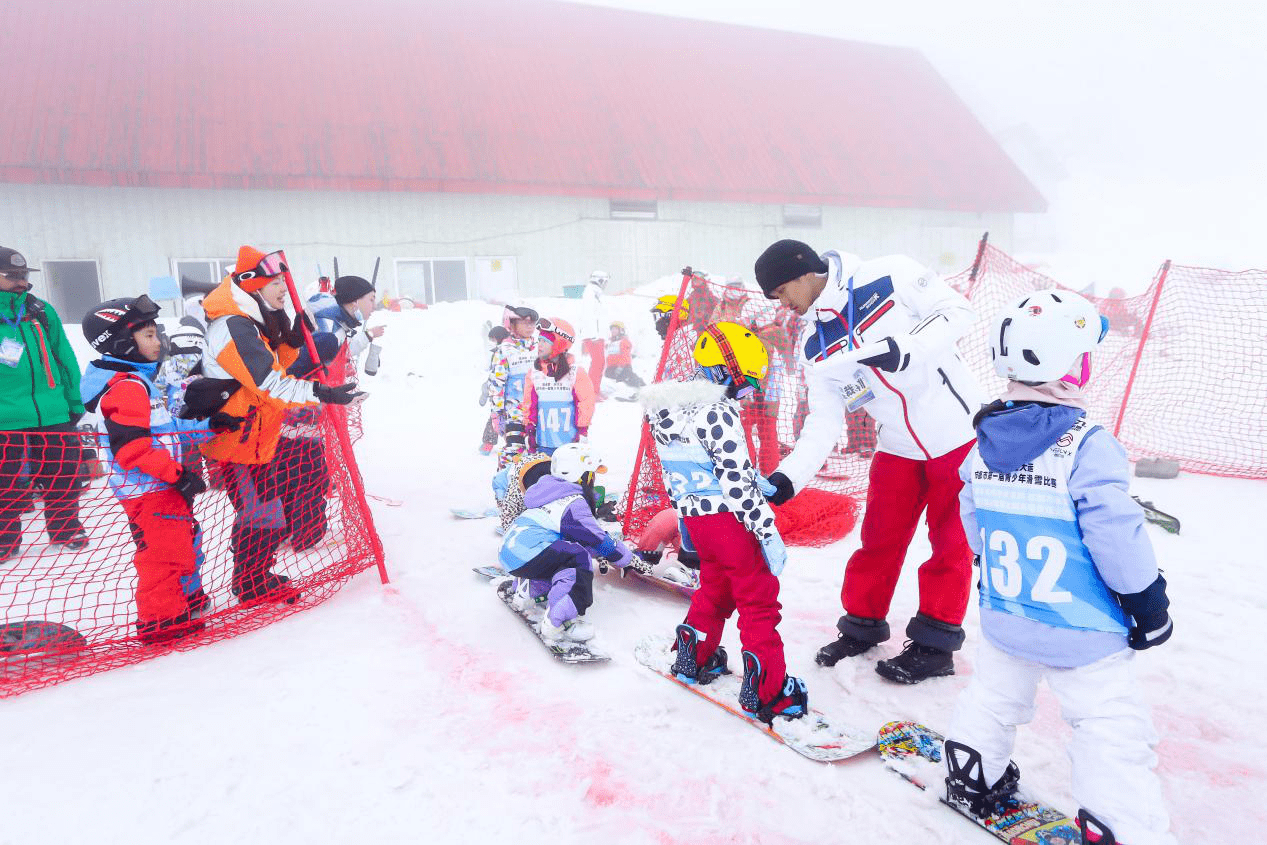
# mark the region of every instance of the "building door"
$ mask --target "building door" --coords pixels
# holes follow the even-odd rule
[[[97,260],[56,260],[43,262],[43,278],[38,280],[44,284],[46,296],[64,323],[80,323],[89,310],[103,300]],[[40,292],[35,290],[37,297]]]
[[[469,298],[467,264],[466,258],[429,258],[425,259],[399,259],[395,260],[398,296],[409,298],[419,303],[433,304],[437,302],[461,301]]]
[[[517,279],[517,266],[515,257],[480,257],[472,260],[472,280],[471,289],[474,296],[487,300],[503,302],[510,301],[515,298],[518,290]]]

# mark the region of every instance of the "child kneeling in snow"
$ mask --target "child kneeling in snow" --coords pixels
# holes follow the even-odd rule
[[[592,603],[593,555],[609,559],[616,566],[622,568],[632,562],[632,554],[624,543],[607,535],[598,524],[583,492],[583,484],[592,483],[592,475],[603,469],[585,444],[565,444],[556,449],[553,456],[523,463],[520,476],[526,510],[513,521],[502,542],[499,559],[509,574],[521,580],[516,598],[517,608],[523,611],[546,604],[540,623],[542,637],[549,640],[587,641],[594,636],[593,627],[580,618]]]
[[[1038,682],[1046,678],[1074,732],[1070,753],[1073,797],[1124,845],[1164,845],[1174,843],[1154,768],[1157,737],[1135,682],[1133,652],[1165,643],[1172,633],[1166,588],[1144,530],[1144,514],[1128,493],[1129,466],[1123,449],[1110,433],[1086,420],[1083,390],[1090,376],[1090,355],[1108,328],[1091,303],[1068,290],[1042,290],[1029,295],[996,316],[989,335],[995,370],[1010,381],[1004,397],[980,410],[974,421],[978,441],[962,466],[961,516],[968,541],[978,556],[982,638],[971,682],[958,701],[947,740],[947,797],[980,817],[1008,810],[1021,773],[1010,760],[1017,726],[1032,720]]]
[[[771,724],[774,717],[799,718],[808,709],[808,696],[804,681],[787,674],[782,641],[777,630],[780,614],[778,575],[786,562],[786,551],[749,455],[740,423],[739,401],[755,393],[768,371],[769,357],[763,343],[752,331],[734,323],[723,322],[705,327],[694,347],[694,358],[700,369],[694,382],[664,382],[644,388],[640,394],[661,461],[665,484],[701,560],[700,582],[684,622],[676,628],[676,659],[671,670],[684,683],[706,683],[729,671],[720,641],[726,620],[738,609],[744,673],[738,704],[751,716]]]

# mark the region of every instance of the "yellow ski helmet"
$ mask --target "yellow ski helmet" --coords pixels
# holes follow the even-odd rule
[[[651,312],[659,314],[670,314],[675,306],[678,306],[679,312],[678,317],[679,321],[684,321],[689,318],[690,310],[690,303],[686,300],[679,301],[678,296],[667,294],[660,297],[652,307]]]
[[[758,388],[768,372],[769,356],[764,344],[751,330],[731,322],[719,322],[707,326],[698,339],[693,350],[693,358],[703,369],[721,367],[730,377],[731,383],[736,386],[736,395],[740,398]]]

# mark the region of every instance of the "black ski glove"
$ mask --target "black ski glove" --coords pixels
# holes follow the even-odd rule
[[[1166,592],[1166,581],[1160,573],[1156,580],[1145,590],[1131,594],[1118,594],[1119,601],[1124,611],[1132,617],[1134,624],[1128,633],[1128,643],[1132,649],[1142,650],[1162,644],[1168,640],[1173,632],[1173,625],[1168,613],[1169,602]]]
[[[887,372],[897,372],[904,369],[909,363],[909,353],[903,353],[899,347],[898,343],[892,336],[883,338],[880,342],[887,344],[888,348],[885,352],[865,358],[859,359],[858,363]]]
[[[347,405],[363,394],[357,391],[355,383],[347,383],[333,387],[318,383],[314,383],[314,395],[322,403],[342,405]]]
[[[239,429],[245,420],[245,418],[231,415],[221,411],[217,411],[210,416],[209,421],[211,430],[218,432],[235,431]]]
[[[174,489],[184,498],[192,509],[195,497],[199,494],[206,491],[207,486],[200,473],[185,466],[181,471],[179,478],[173,485]]]
[[[795,494],[792,483],[785,474],[776,471],[769,476],[767,480],[776,487],[775,493],[767,497],[767,501],[773,505],[781,505],[791,499]]]

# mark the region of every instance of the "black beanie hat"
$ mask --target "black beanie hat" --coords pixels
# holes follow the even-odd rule
[[[340,276],[334,282],[335,299],[338,304],[343,305],[359,299],[368,293],[374,292],[374,287],[364,278],[357,276]]]
[[[756,280],[768,299],[775,299],[773,291],[787,282],[810,273],[824,274],[828,272],[828,266],[811,247],[800,241],[785,239],[776,242],[767,248],[757,260],[754,266]]]

